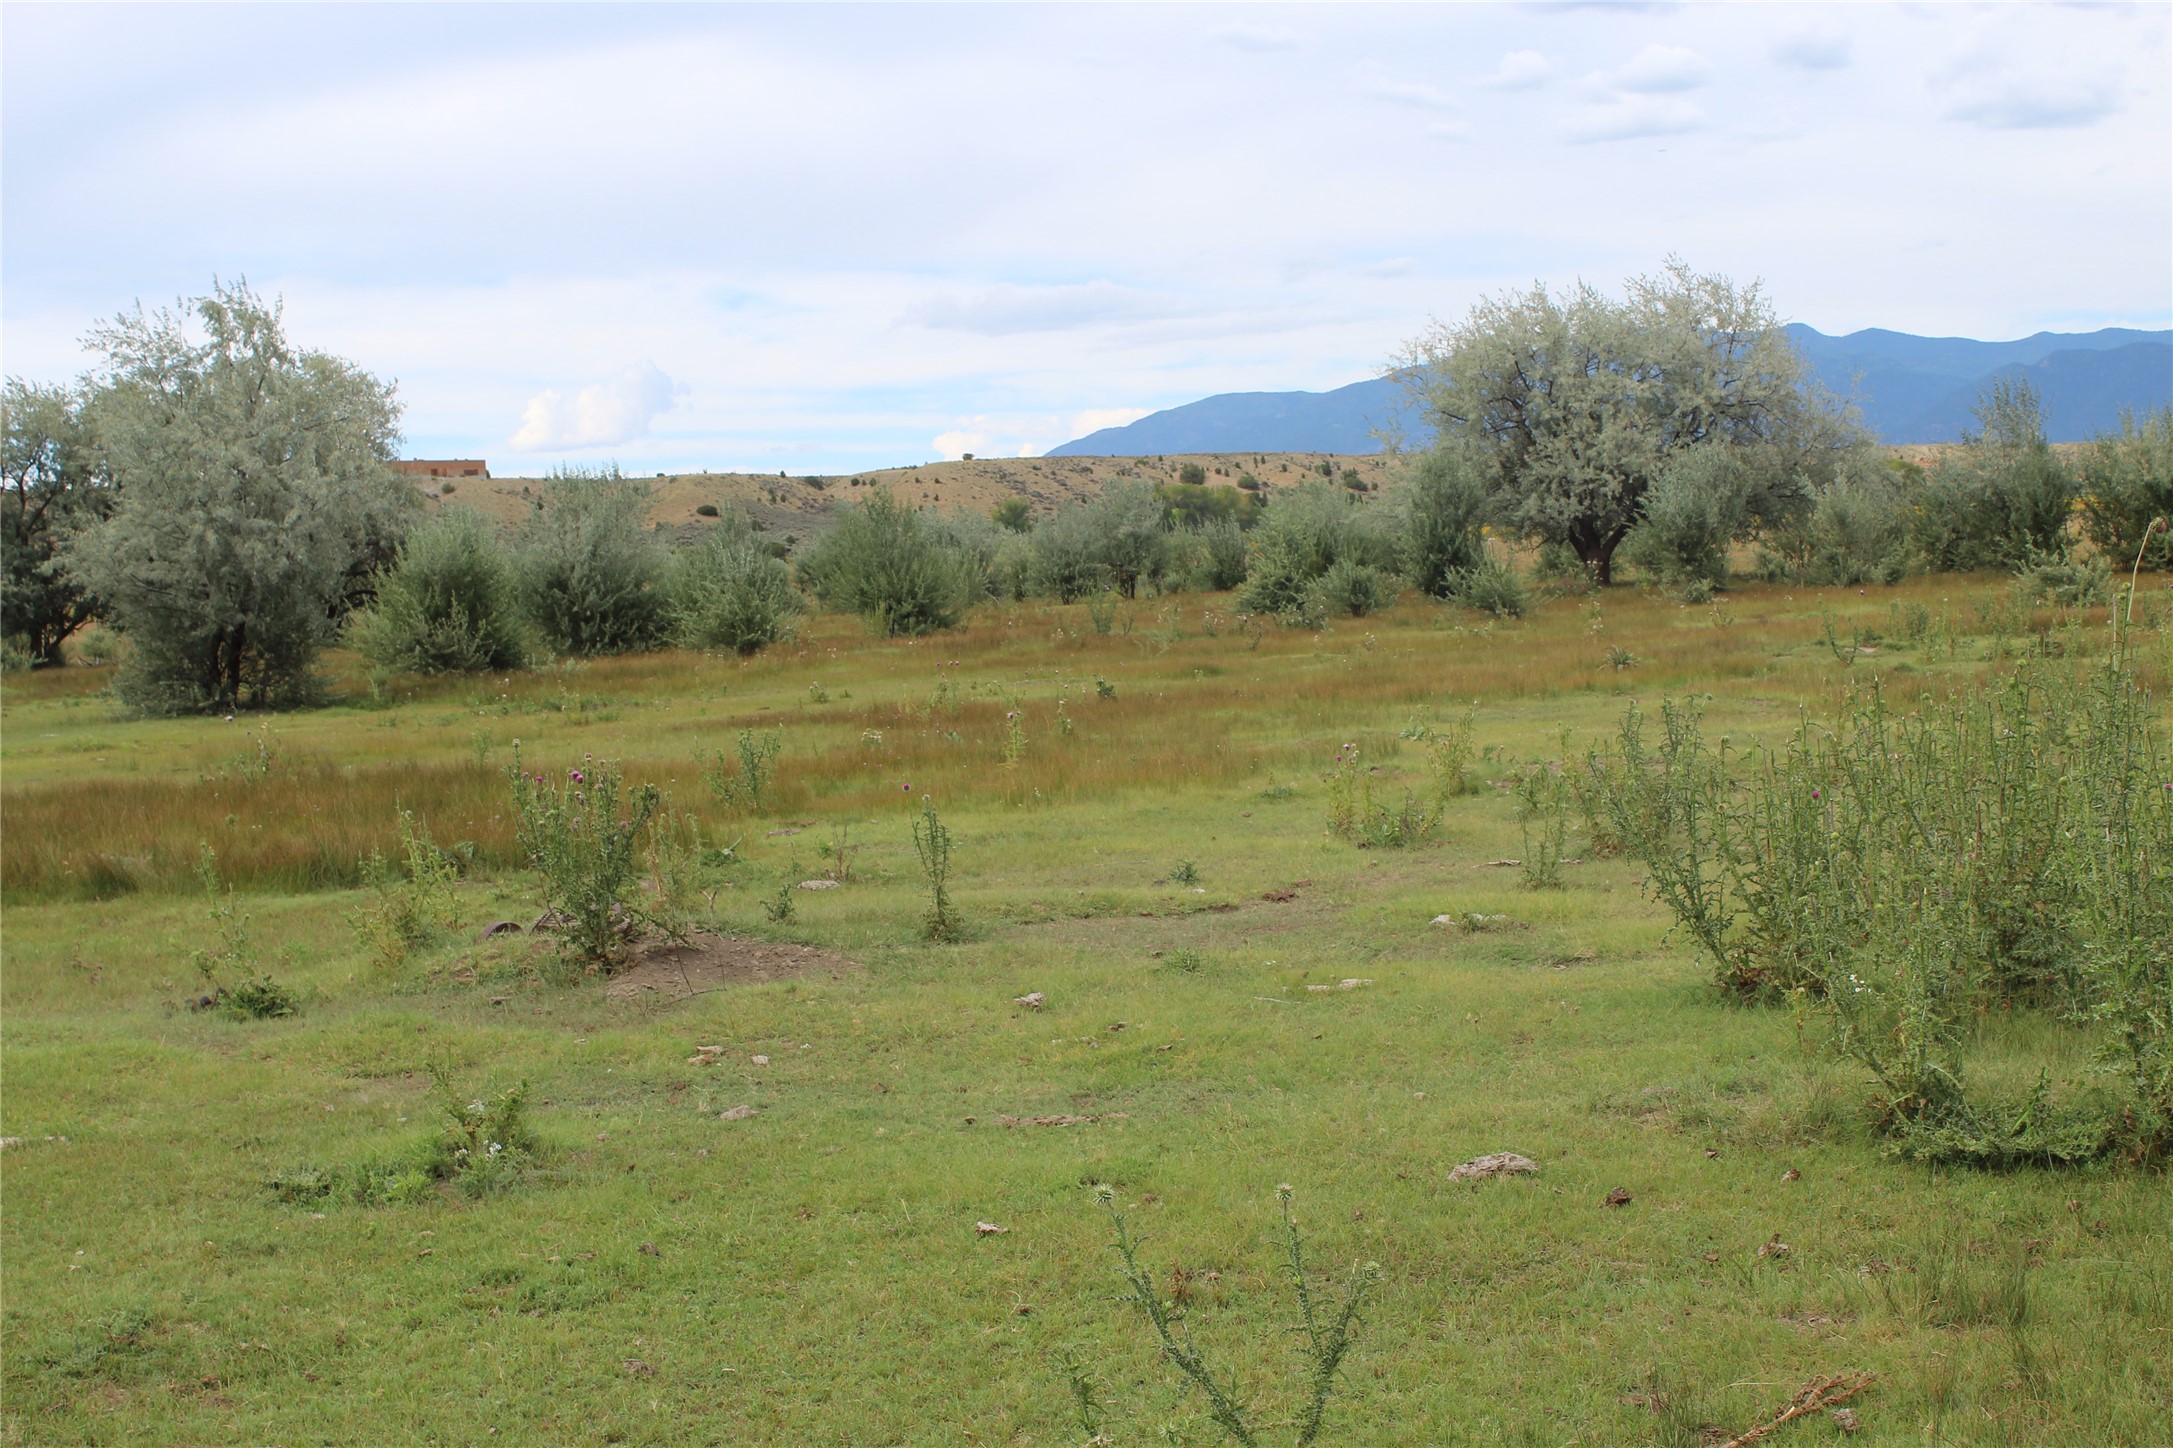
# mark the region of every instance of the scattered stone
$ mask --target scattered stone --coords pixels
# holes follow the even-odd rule
[[[1013,998],[1014,1003],[1032,1010],[1039,1010],[1045,1005],[1045,994],[1039,991],[1035,991]]]
[[[752,1064],[756,1066],[767,1066],[770,1062],[770,1058],[765,1054],[756,1054],[751,1057]]]
[[[1521,868],[1524,862],[1520,859],[1503,858],[1487,862],[1486,868]]]
[[[487,940],[502,935],[516,935],[524,933],[524,927],[518,922],[510,920],[500,920],[485,927],[479,934],[478,940]]]
[[[1756,1250],[1756,1256],[1760,1258],[1785,1259],[1790,1255],[1792,1249],[1776,1233]]]
[[[1799,1170],[1791,1167],[1783,1175],[1781,1179],[1784,1183],[1789,1182],[1794,1182],[1800,1180],[1801,1174]]]
[[[987,1221],[977,1221],[974,1230],[977,1237],[985,1237],[1007,1233],[1009,1228]]]
[[[1609,1192],[1604,1200],[1607,1207],[1618,1208],[1630,1204],[1633,1200],[1632,1196],[1625,1188],[1617,1187]]]
[[[796,888],[810,891],[827,890],[839,888],[839,882],[832,879],[813,879],[800,882]]]
[[[1827,1409],[1827,1415],[1844,1434],[1854,1434],[1861,1430],[1861,1424],[1857,1414],[1853,1409],[1845,1407],[1836,1407]]]
[[[746,1103],[725,1110],[720,1113],[720,1120],[732,1121],[750,1119],[756,1115],[756,1109]]]
[[[1506,1174],[1529,1174],[1539,1172],[1539,1165],[1530,1158],[1511,1152],[1498,1152],[1473,1158],[1459,1164],[1450,1170],[1447,1178],[1452,1181],[1485,1179]]]
[[[695,1054],[687,1058],[687,1064],[706,1066],[715,1064],[721,1059],[727,1048],[722,1045],[698,1045],[695,1049]]]
[[[1707,1148],[1704,1152],[1705,1158],[1709,1160],[1719,1158],[1721,1154],[1718,1149]]]

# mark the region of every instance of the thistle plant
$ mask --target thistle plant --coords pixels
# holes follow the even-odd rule
[[[1433,797],[1426,798],[1406,788],[1397,802],[1376,801],[1372,770],[1364,765],[1360,747],[1354,742],[1341,745],[1324,780],[1328,788],[1329,806],[1328,833],[1363,848],[1410,848],[1433,838],[1445,813],[1446,795],[1442,790],[1451,777],[1461,778],[1461,766],[1436,765]]]
[[[947,888],[952,844],[951,832],[941,822],[932,798],[924,796],[921,810],[912,823],[913,840],[930,893],[930,907],[923,920],[923,935],[929,941],[946,942],[958,939],[962,931],[962,923],[949,897]]]
[[[697,762],[704,782],[713,797],[727,808],[760,811],[774,779],[776,762],[782,748],[782,731],[742,731],[738,733],[735,763],[720,748],[705,755],[697,751]]]
[[[1570,792],[1560,763],[1534,763],[1516,773],[1512,790],[1523,843],[1522,882],[1530,889],[1552,889],[1561,886],[1566,840]]]
[[[1292,1211],[1293,1188],[1286,1184],[1276,1190],[1281,1219],[1282,1268],[1291,1278],[1300,1317],[1296,1329],[1305,1359],[1301,1404],[1288,1422],[1296,1448],[1307,1448],[1319,1438],[1342,1365],[1350,1350],[1366,1294],[1380,1279],[1380,1267],[1370,1261],[1354,1267],[1334,1299],[1317,1301],[1306,1271],[1303,1238]],[[1148,1325],[1160,1354],[1206,1397],[1208,1415],[1227,1437],[1246,1448],[1256,1448],[1262,1441],[1257,1414],[1245,1401],[1236,1381],[1219,1377],[1192,1336],[1181,1303],[1164,1300],[1151,1273],[1139,1262],[1140,1241],[1134,1238],[1109,1186],[1097,1186],[1094,1193],[1111,1217],[1116,1251],[1129,1298]],[[1083,1425],[1098,1433],[1102,1415],[1076,1362],[1069,1362],[1070,1380]]]
[[[362,879],[375,897],[369,904],[347,916],[347,923],[380,968],[398,967],[413,952],[439,940],[457,924],[457,907],[452,889],[460,871],[455,859],[439,848],[410,811],[401,810],[398,824],[405,873],[374,848],[361,864]]]
[[[1664,703],[1662,737],[1649,748],[1638,711],[1626,715],[1616,745],[1587,764],[1596,811],[1648,875],[1647,884],[1713,961],[1718,981],[1739,994],[1815,1002],[1830,1023],[1832,1047],[1871,1076],[1877,1117],[1901,1156],[1997,1166],[2072,1163],[2118,1154],[2144,1162],[2173,1157],[2173,829],[2173,759],[2157,712],[2118,636],[2109,656],[2081,678],[2040,662],[1897,715],[1876,685],[1851,692],[1831,730],[1804,723],[1779,748],[1744,757],[1704,739],[1694,707]],[[2108,1087],[2053,1089],[2048,1072],[2028,1091],[1998,1095],[1973,1084],[1966,1063],[1987,1019],[2027,1010],[2045,1017],[2044,1037],[2064,1035],[2089,1048]]]
[[[641,842],[664,801],[654,784],[626,789],[617,763],[589,758],[557,779],[524,771],[517,745],[508,775],[512,787],[518,845],[542,878],[547,914],[555,918],[560,954],[586,969],[608,969],[622,958],[627,944],[651,917],[638,888]]]
[[[231,886],[222,884],[215,850],[205,843],[200,850],[197,874],[205,899],[211,944],[191,950],[191,962],[208,991],[197,1001],[197,1008],[216,1008],[238,1018],[265,1019],[293,1015],[296,1003],[292,994],[260,970],[248,914],[240,909]]]
[[[1006,712],[1006,732],[1002,763],[1007,766],[1015,766],[1022,761],[1026,753],[1027,741],[1023,726],[1022,709],[1015,707]]]

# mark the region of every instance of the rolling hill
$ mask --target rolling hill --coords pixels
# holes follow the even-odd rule
[[[2173,406],[2173,332],[2110,328],[2091,333],[2042,333],[2010,342],[1924,337],[1874,328],[1834,337],[1797,323],[1788,329],[1822,385],[1856,403],[1873,434],[1890,445],[1955,442],[1972,422],[1971,410],[1983,388],[1999,377],[2024,377],[2043,397],[2051,441],[2072,443],[2117,426],[2121,412]],[[1104,429],[1051,449],[1049,457],[1178,455],[1191,453],[1298,452],[1363,455],[1382,451],[1382,433],[1421,443],[1429,430],[1398,384],[1383,377],[1323,392],[1258,392],[1221,394],[1152,414],[1124,426]]]

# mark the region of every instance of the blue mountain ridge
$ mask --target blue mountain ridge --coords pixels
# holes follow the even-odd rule
[[[1799,323],[1788,329],[1821,385],[1858,405],[1867,427],[1882,441],[1893,444],[1955,442],[1974,422],[1972,410],[1983,390],[2000,377],[2022,377],[2035,385],[2043,401],[2051,441],[2078,441],[2118,427],[2121,414],[2173,406],[2173,332],[2110,328],[2090,333],[2042,333],[2009,342],[1924,337],[1874,328],[1832,337]],[[1103,429],[1049,450],[1048,456],[1121,456],[1253,452],[1378,453],[1385,433],[1417,446],[1431,435],[1422,415],[1397,383],[1381,377],[1322,392],[1257,392],[1221,394],[1151,414],[1125,426]]]

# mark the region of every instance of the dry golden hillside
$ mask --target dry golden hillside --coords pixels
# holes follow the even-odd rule
[[[1245,453],[1129,458],[972,459],[887,469],[847,476],[692,473],[655,476],[652,522],[673,527],[697,527],[707,521],[697,510],[704,505],[741,509],[770,533],[806,536],[824,530],[834,504],[867,497],[875,488],[888,487],[901,500],[916,505],[986,514],[1006,498],[1025,498],[1041,517],[1070,502],[1095,496],[1116,481],[1131,478],[1174,484],[1183,465],[1194,462],[1206,470],[1208,486],[1233,486],[1248,473],[1272,491],[1292,487],[1330,466],[1336,476],[1378,486],[1391,479],[1398,462],[1386,456]],[[540,480],[532,478],[463,479],[419,483],[434,500],[468,506],[509,524],[520,519]]]

